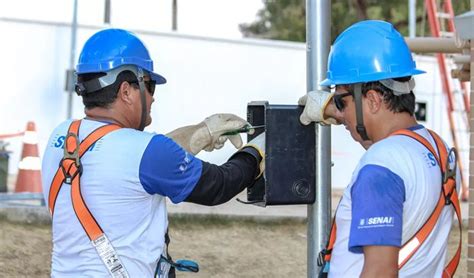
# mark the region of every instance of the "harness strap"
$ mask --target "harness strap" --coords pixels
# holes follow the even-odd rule
[[[78,137],[81,121],[77,120],[72,122],[68,130],[64,145],[64,156],[54,177],[50,188],[49,195],[48,204],[50,212],[53,218],[56,199],[63,184],[71,184],[71,196],[73,209],[78,219],[87,235],[102,261],[112,277],[124,277],[128,278],[129,276],[116,251],[98,223],[89,210],[82,196],[80,186],[80,177],[82,173],[82,165],[80,159],[93,144],[109,133],[120,128],[120,126],[112,124],[103,126],[98,128],[92,132],[80,143]]]
[[[460,204],[456,188],[456,182],[454,178],[455,170],[451,173],[449,165],[449,154],[445,145],[441,138],[435,132],[428,130],[435,142],[438,153],[434,152],[432,145],[422,136],[410,130],[399,130],[391,135],[402,135],[410,137],[416,140],[422,144],[435,156],[442,174],[442,188],[438,202],[434,210],[426,222],[414,236],[404,244],[399,253],[399,269],[405,265],[426,240],[431,232],[434,228],[443,210],[446,205],[452,205],[455,211],[458,220],[459,234],[459,241],[457,250],[443,271],[443,278],[453,277],[460,260],[462,241],[462,235],[461,228],[462,228]]]
[[[454,191],[451,197],[451,204],[453,205],[458,220],[459,238],[458,247],[453,257],[445,268],[443,272],[443,278],[448,278],[453,277],[456,271],[459,264],[461,258],[462,240],[462,222],[461,209],[455,183],[454,184]]]
[[[401,269],[417,251],[426,240],[435,226],[443,210],[446,205],[453,205],[458,221],[460,234],[458,248],[453,257],[443,271],[443,278],[453,277],[459,263],[461,255],[462,237],[461,228],[462,226],[460,205],[456,188],[456,183],[454,176],[456,171],[450,171],[448,158],[449,154],[443,141],[435,132],[428,130],[436,143],[437,153],[429,141],[422,136],[410,130],[399,130],[390,135],[400,135],[407,136],[414,139],[425,146],[434,156],[438,164],[442,174],[442,178],[441,182],[442,186],[439,199],[434,210],[423,226],[419,229],[417,233],[403,245],[399,252],[399,257],[398,268]],[[332,249],[335,243],[337,226],[334,217],[327,245],[325,249],[321,251],[320,256],[322,262],[317,261],[320,266],[330,262]],[[454,148],[449,151],[455,153]]]
[[[328,263],[331,261],[331,257],[332,249],[333,248],[335,243],[336,243],[336,233],[337,229],[336,220],[336,216],[335,214],[332,220],[331,230],[329,234],[328,242],[325,249],[321,250],[318,257],[318,266],[322,266],[326,263]]]
[[[121,128],[117,125],[106,125],[98,128],[91,133],[84,139],[80,145],[77,141],[73,140],[65,140],[65,150],[67,146],[69,151],[79,145],[78,154],[80,159],[85,153],[94,143],[107,134],[115,130]],[[78,161],[73,161],[69,159],[62,159],[60,165],[60,167],[57,171],[53,179],[49,192],[48,204],[51,216],[55,215],[54,214],[54,209],[57,196],[59,192],[66,177],[65,171],[72,167],[72,163]],[[72,133],[78,135],[81,121],[79,120],[73,122],[69,128],[68,133]]]

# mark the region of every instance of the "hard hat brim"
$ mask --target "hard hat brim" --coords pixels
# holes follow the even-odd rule
[[[164,77],[156,73],[152,72],[148,73],[150,74],[150,79],[156,82],[156,84],[165,84],[167,81]]]
[[[364,83],[378,81],[378,80],[398,78],[426,73],[426,71],[421,70],[417,69],[413,69],[408,72],[387,74],[388,73],[380,73],[364,76],[346,78],[338,79],[333,79],[327,78],[321,82],[320,82],[319,86],[327,86],[342,85],[360,83]],[[376,75],[384,75],[384,78],[381,77]]]

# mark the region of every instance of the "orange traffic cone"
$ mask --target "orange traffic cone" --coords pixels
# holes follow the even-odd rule
[[[28,122],[26,130],[23,139],[23,146],[21,160],[18,167],[19,169],[15,188],[15,192],[42,192],[41,177],[41,162],[39,157],[38,144],[37,134],[35,124],[34,122]]]

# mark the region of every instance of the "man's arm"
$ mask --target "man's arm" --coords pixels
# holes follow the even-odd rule
[[[258,153],[253,147],[246,147],[236,154],[227,162],[223,165],[219,166],[202,161],[202,173],[198,182],[189,196],[183,201],[210,206],[218,205],[228,201],[239,193],[245,188],[254,184],[256,178],[259,174],[259,170],[258,166],[263,158]]]
[[[173,164],[184,173],[169,181],[173,186],[167,187],[156,185],[160,183],[159,179],[147,181],[145,178],[141,179],[146,191],[151,194],[157,193],[169,197],[175,203],[183,201],[211,206],[225,203],[239,193],[245,188],[254,184],[255,180],[263,171],[264,165],[263,161],[265,146],[264,134],[259,135],[231,157],[228,162],[220,166],[201,161],[194,157],[188,157],[183,150],[195,154],[203,149],[210,151],[221,148],[227,139],[238,149],[242,144],[241,135],[232,133],[250,124],[237,116],[230,114],[214,114],[199,124],[180,128],[166,135],[183,149],[171,144],[166,148],[147,152],[152,154],[165,153],[174,150],[174,154],[169,154],[169,157],[184,157],[184,162],[170,160],[165,165]],[[143,177],[149,177],[155,175],[143,173]],[[144,163],[144,165],[159,165],[156,163]],[[175,171],[171,165],[171,171]],[[152,169],[146,173],[153,172]],[[200,168],[198,173],[195,171]]]
[[[361,273],[361,277],[396,277],[398,274],[398,255],[402,241],[403,215],[403,206],[405,199],[405,188],[403,180],[396,174],[389,169],[383,166],[371,164],[367,164],[361,168],[351,189],[351,193],[352,205],[351,210],[352,214],[348,248],[350,252],[364,254],[364,265]]]
[[[150,194],[157,194],[168,197],[174,203],[185,201],[206,205],[216,205],[227,201],[247,187],[253,185],[255,180],[263,171],[263,158],[264,140],[260,142],[256,139],[264,139],[264,134],[258,136],[247,145],[232,156],[225,164],[218,166],[202,161],[188,153],[171,139],[162,135],[155,135],[149,143],[141,159],[139,170],[139,179],[145,191]]]
[[[228,162],[220,166],[202,162],[202,173],[196,185],[191,193],[185,200],[186,201],[204,205],[212,206],[224,203],[228,201],[247,187],[252,186],[257,178],[263,173],[264,167],[265,133],[262,133],[249,142],[249,143],[231,157]]]
[[[398,256],[400,248],[392,246],[372,246],[363,246],[364,260],[364,264],[362,272],[361,277],[365,278],[392,277],[398,277]]]

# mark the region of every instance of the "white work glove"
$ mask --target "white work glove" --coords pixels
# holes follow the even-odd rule
[[[210,151],[222,148],[226,140],[229,139],[236,148],[240,148],[242,145],[242,140],[239,133],[232,135],[222,135],[225,133],[238,130],[246,126],[251,126],[248,122],[237,116],[232,114],[214,114],[206,119],[198,125],[183,127],[166,134],[183,148],[194,155],[198,153],[202,150]]]
[[[323,125],[327,125],[331,124],[335,125],[340,124],[336,119],[329,117],[324,119],[324,112],[326,108],[331,101],[334,94],[329,92],[323,91],[311,91],[304,95],[298,100],[298,104],[305,107],[300,117],[300,121],[303,125],[307,125],[312,122],[317,122]]]

